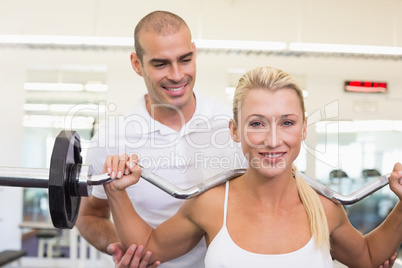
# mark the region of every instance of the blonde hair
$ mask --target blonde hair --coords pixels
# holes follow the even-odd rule
[[[265,89],[271,91],[275,91],[283,89],[293,89],[298,97],[303,114],[303,121],[305,121],[305,109],[302,91],[298,83],[290,75],[283,71],[272,67],[258,67],[248,72],[241,77],[235,91],[233,103],[233,119],[235,124],[238,124],[238,118],[241,104],[248,92],[254,89]],[[318,195],[300,176],[295,165],[292,165],[292,169],[294,174],[299,196],[304,207],[307,213],[310,225],[310,230],[315,240],[317,247],[326,250],[330,249],[329,233],[327,219],[321,202],[319,199]]]
[[[326,250],[330,251],[330,245],[329,232],[327,220],[323,207],[318,195],[313,188],[310,187],[301,177],[298,173],[297,167],[294,164],[292,167],[300,199],[305,208],[308,215],[310,226],[310,231],[314,236],[317,247]]]

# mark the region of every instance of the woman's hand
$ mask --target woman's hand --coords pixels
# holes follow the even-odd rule
[[[140,177],[141,173],[141,169],[138,163],[138,157],[136,154],[132,154],[131,157],[126,154],[120,155],[113,155],[107,156],[104,166],[103,172],[105,173],[107,172],[113,180],[110,182],[104,185],[105,189],[112,191],[120,191],[124,190],[129,186],[137,183]]]
[[[394,166],[393,172],[391,174],[389,180],[389,184],[392,191],[398,196],[401,201],[402,199],[402,164],[400,163],[396,163]]]

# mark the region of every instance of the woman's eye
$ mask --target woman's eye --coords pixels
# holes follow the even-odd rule
[[[260,122],[251,122],[250,125],[252,127],[261,127],[262,125],[262,123]]]
[[[292,121],[285,121],[283,124],[283,125],[288,126],[290,126],[294,124]]]

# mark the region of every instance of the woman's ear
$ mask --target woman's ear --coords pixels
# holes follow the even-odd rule
[[[303,124],[302,131],[302,135],[301,139],[304,140],[306,139],[307,133],[307,129],[306,131],[307,125],[307,117],[306,117]]]
[[[229,127],[232,139],[236,142],[240,142],[240,138],[239,137],[237,124],[232,118],[229,122]]]

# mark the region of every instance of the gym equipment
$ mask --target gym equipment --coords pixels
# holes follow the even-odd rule
[[[6,265],[17,261],[22,257],[26,255],[28,253],[24,250],[7,250],[0,252],[0,267],[2,267]]]
[[[161,189],[175,198],[186,199],[192,198],[197,196],[212,188],[224,183],[245,173],[246,169],[236,169],[223,172],[208,179],[197,185],[185,190],[179,188],[160,177],[142,168],[142,171],[141,177]],[[390,174],[384,175],[377,179],[370,182],[354,192],[347,195],[342,195],[314,179],[308,176],[303,173],[299,173],[302,178],[317,192],[327,198],[336,203],[344,205],[351,205],[361,200],[387,185]]]
[[[383,175],[377,179],[372,181],[365,185],[361,188],[347,195],[342,195],[333,190],[317,181],[302,173],[299,173],[302,178],[314,189],[320,194],[334,202],[343,205],[350,205],[355,203],[363,199],[372,194],[383,187],[389,183],[390,174]]]
[[[92,175],[92,167],[88,165],[82,165],[80,137],[75,131],[62,131],[56,138],[51,158],[50,169],[36,169],[22,168],[0,167],[0,185],[9,186],[35,188],[48,188],[50,214],[54,227],[62,229],[73,228],[77,218],[80,204],[81,196],[90,196],[93,185],[98,185],[107,182],[111,178],[106,174],[95,176]]]
[[[0,167],[0,186],[30,187],[37,188],[48,188],[49,194],[49,204],[50,212],[53,224],[56,228],[64,229],[73,227],[77,219],[81,197],[90,195],[93,186],[100,185],[111,181],[109,174],[93,175],[92,166],[82,164],[80,137],[75,131],[62,131],[56,138],[51,158],[50,169],[38,169],[20,168]],[[187,199],[195,197],[214,187],[224,183],[245,173],[246,169],[238,169],[226,171],[212,177],[188,189],[181,189],[148,170],[142,168],[142,172],[141,177],[159,188],[175,198],[183,199]],[[341,195],[328,187],[300,172],[301,177],[313,188],[320,194],[337,203],[344,205],[349,205],[355,203],[387,185],[390,174],[384,175],[351,194],[347,195]]]

